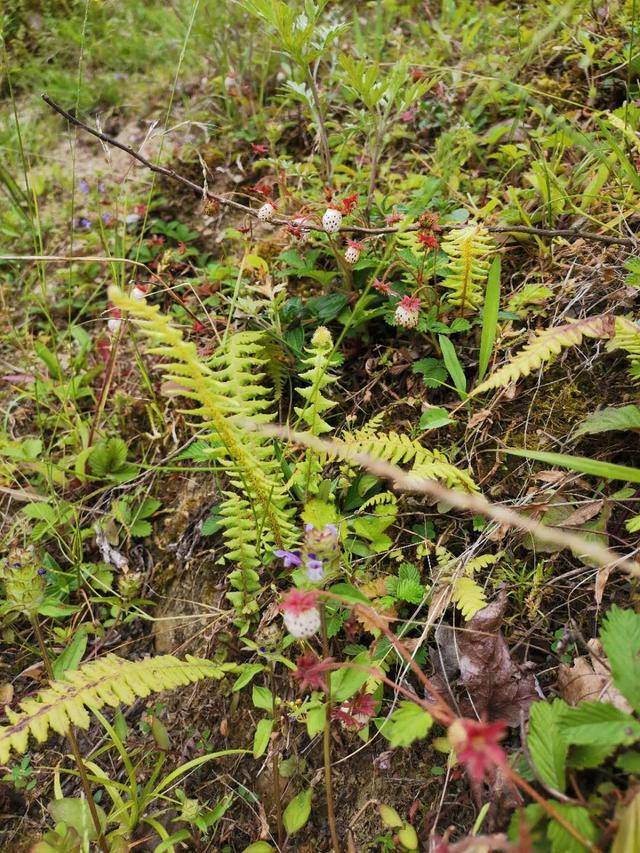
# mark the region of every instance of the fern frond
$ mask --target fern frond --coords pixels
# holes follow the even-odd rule
[[[613,333],[614,321],[611,316],[598,315],[585,319],[576,321],[537,332],[521,351],[512,358],[510,362],[497,370],[473,390],[469,396],[474,396],[495,388],[502,387],[521,378],[528,375],[533,371],[548,363],[564,349],[570,346],[580,345],[584,337],[599,339],[610,338]]]
[[[450,487],[476,493],[478,488],[469,473],[458,468],[449,461],[444,454],[437,450],[427,450],[418,441],[392,431],[387,433],[372,433],[365,428],[351,434],[347,433],[343,439],[348,448],[349,454],[363,453],[395,465],[411,463],[411,472],[428,479],[438,480]]]
[[[171,689],[207,678],[221,679],[226,672],[235,669],[235,664],[216,664],[210,661],[189,656],[183,661],[169,655],[130,662],[110,654],[85,664],[76,670],[65,673],[65,681],[53,681],[47,688],[21,702],[19,713],[5,706],[10,725],[0,727],[0,764],[6,763],[12,750],[18,753],[26,752],[30,733],[40,743],[44,742],[52,730],[61,735],[67,734],[72,725],[85,729],[90,725],[90,709],[99,709],[106,705],[116,708],[121,704],[131,705],[137,697],[146,697],[151,693]]]
[[[336,382],[338,377],[329,372],[333,347],[333,341],[329,330],[324,327],[319,327],[314,334],[303,363],[308,369],[301,373],[300,377],[305,383],[295,389],[305,402],[303,406],[295,406],[295,412],[299,419],[305,423],[312,435],[319,436],[333,429],[324,419],[324,415],[335,406],[336,402],[331,400],[323,393],[326,388]],[[315,450],[307,449],[303,460],[297,466],[292,479],[307,494],[317,492],[322,468],[321,456]]]
[[[272,442],[262,435],[243,429],[243,421],[248,419],[261,423],[272,419],[267,398],[268,390],[262,383],[263,375],[259,370],[264,364],[260,335],[250,332],[229,336],[224,346],[213,358],[210,367],[201,360],[193,343],[184,340],[183,335],[157,307],[129,298],[117,288],[110,288],[109,295],[114,305],[128,314],[152,342],[149,352],[167,360],[163,367],[166,378],[178,385],[183,396],[196,402],[198,406],[189,412],[203,418],[212,435],[225,448],[219,460],[234,488],[245,496],[260,518],[254,532],[264,531],[263,546],[269,543],[281,548],[295,540],[295,530],[291,521],[292,514],[281,468],[275,456]],[[227,513],[224,523],[228,525],[231,519]]]
[[[629,372],[633,381],[640,382],[640,325],[629,318],[623,317],[615,317],[615,332],[613,338],[608,346],[609,350],[621,349],[626,352],[629,365]]]
[[[442,242],[441,248],[449,257],[448,275],[441,284],[450,291],[446,299],[449,305],[476,312],[483,304],[489,265],[488,256],[495,246],[486,229],[480,225],[471,225],[458,230],[452,230]]]
[[[461,612],[466,622],[470,619],[480,610],[486,606],[487,599],[483,589],[470,577],[465,575],[453,581],[451,593],[451,600]]]

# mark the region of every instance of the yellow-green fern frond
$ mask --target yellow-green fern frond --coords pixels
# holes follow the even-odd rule
[[[216,664],[210,661],[189,656],[183,661],[169,655],[130,662],[110,654],[83,665],[77,670],[65,673],[65,681],[55,681],[35,695],[20,702],[20,711],[4,708],[10,724],[0,727],[0,764],[6,763],[12,750],[18,753],[26,752],[30,733],[40,743],[44,742],[52,730],[61,735],[66,735],[72,725],[85,729],[89,726],[91,708],[100,709],[105,705],[116,707],[122,704],[131,705],[137,697],[147,697],[150,693],[173,689],[206,678],[221,679],[226,672],[235,669],[235,664]]]
[[[629,372],[632,379],[636,382],[640,382],[640,324],[626,317],[617,317],[615,320],[615,332],[613,338],[608,346],[609,350],[621,349],[626,352],[629,365]]]
[[[446,300],[451,305],[466,310],[477,311],[483,303],[489,265],[488,257],[494,245],[486,229],[480,225],[472,225],[456,230],[452,230],[442,242],[441,247],[449,257],[448,275],[441,284],[450,291]]]
[[[442,482],[449,487],[471,492],[479,491],[469,472],[458,468],[450,462],[442,452],[425,448],[416,440],[395,432],[381,433],[370,433],[366,427],[351,434],[346,434],[343,439],[352,454],[363,453],[396,465],[411,463],[411,472],[420,476]]]
[[[465,575],[453,581],[451,593],[451,600],[462,614],[466,622],[470,619],[480,610],[486,606],[487,599],[483,589],[472,578]]]
[[[497,370],[471,392],[470,397],[496,388],[503,387],[548,363],[564,349],[580,344],[584,337],[600,339],[612,337],[615,322],[611,316],[599,315],[594,317],[576,321],[537,332],[525,347],[512,358],[510,362]]]
[[[283,547],[292,542],[295,536],[284,478],[271,442],[261,435],[243,428],[243,421],[250,420],[262,423],[271,419],[261,372],[256,372],[262,365],[260,338],[253,333],[240,333],[238,337],[231,335],[221,350],[212,360],[213,367],[206,364],[199,358],[194,342],[185,341],[182,334],[156,306],[127,297],[118,288],[110,288],[109,295],[114,304],[128,315],[153,343],[149,351],[165,360],[162,367],[166,377],[180,388],[180,394],[198,404],[189,414],[200,416],[225,450],[219,458],[235,490],[246,496],[260,521],[254,528],[256,538],[263,531],[265,539],[257,544]],[[229,517],[224,515],[224,523],[229,524]]]
[[[297,387],[297,391],[304,401],[304,406],[295,406],[295,412],[299,419],[304,422],[312,435],[319,436],[333,430],[323,417],[337,403],[331,400],[322,392],[330,385],[336,382],[338,377],[329,372],[333,345],[331,333],[324,327],[319,327],[312,337],[311,344],[303,363],[309,368],[299,375],[305,384]],[[322,468],[321,456],[311,449],[307,449],[304,458],[296,468],[293,480],[306,494],[317,492]]]

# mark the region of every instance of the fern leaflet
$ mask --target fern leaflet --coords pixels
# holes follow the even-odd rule
[[[145,697],[151,693],[171,689],[207,678],[221,679],[227,672],[236,668],[235,664],[216,664],[210,661],[187,656],[184,662],[170,655],[135,661],[124,660],[111,654],[85,664],[77,670],[65,673],[65,681],[54,681],[39,693],[20,702],[20,712],[4,707],[10,725],[0,727],[0,764],[6,763],[12,750],[18,753],[26,752],[30,733],[42,744],[52,731],[62,735],[66,735],[72,725],[87,729],[90,722],[89,709],[99,709],[105,705],[116,707],[122,703],[131,705],[137,697]]]
[[[598,315],[585,319],[576,321],[537,332],[525,347],[506,364],[497,370],[473,390],[469,396],[477,395],[513,382],[548,363],[564,349],[581,344],[584,337],[595,338],[610,338],[613,333],[614,321],[611,316]]]
[[[483,303],[489,264],[487,258],[493,247],[493,243],[486,229],[480,225],[471,225],[461,229],[451,231],[442,242],[442,249],[449,257],[448,275],[441,284],[450,291],[446,300],[448,304],[464,310],[477,311]]]

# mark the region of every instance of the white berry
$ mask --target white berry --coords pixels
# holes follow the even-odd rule
[[[356,264],[359,259],[360,255],[360,251],[357,247],[353,246],[348,246],[348,248],[346,249],[344,257],[346,262],[351,265]]]
[[[118,331],[120,327],[122,322],[120,318],[109,318],[107,325],[109,330],[113,335]]]
[[[139,302],[144,302],[146,295],[145,291],[138,287],[134,286],[131,291],[131,298]]]
[[[322,224],[326,233],[337,233],[342,223],[342,214],[337,210],[333,208],[328,208],[325,212],[322,218]]]
[[[257,213],[258,219],[263,222],[267,222],[271,220],[275,210],[274,204],[267,202],[260,207]]]
[[[311,637],[319,631],[321,626],[321,620],[318,608],[311,608],[298,615],[285,612],[283,617],[285,625],[290,634],[297,639],[305,639]]]
[[[399,304],[395,312],[395,321],[397,325],[407,328],[413,328],[417,325],[419,318],[419,310],[415,310],[409,309]]]

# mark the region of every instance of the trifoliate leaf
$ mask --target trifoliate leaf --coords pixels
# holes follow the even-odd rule
[[[596,743],[602,745],[630,744],[640,739],[640,723],[630,715],[607,703],[601,702],[583,702],[575,708],[565,708],[559,716],[558,724],[561,735],[567,744],[590,745]]]
[[[380,727],[381,732],[389,741],[392,747],[408,746],[415,740],[425,737],[433,724],[433,719],[430,714],[411,701],[400,702],[398,707],[389,718],[384,721]]]

